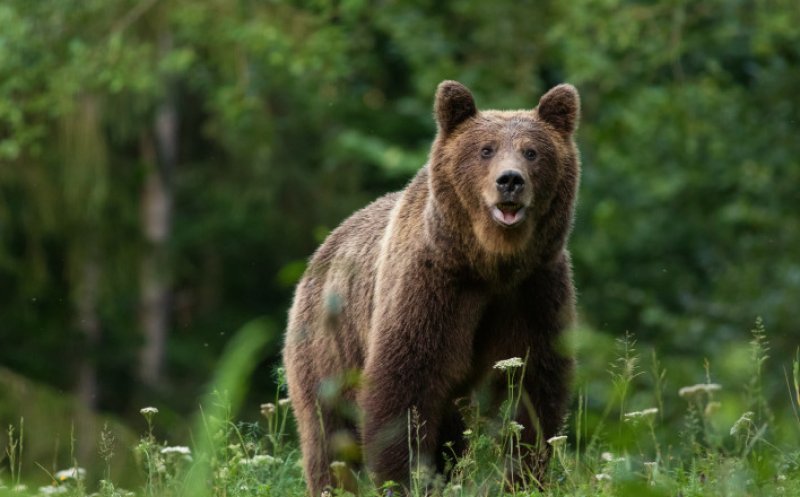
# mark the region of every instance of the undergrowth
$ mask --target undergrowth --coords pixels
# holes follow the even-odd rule
[[[616,342],[616,357],[607,363],[607,379],[579,377],[572,413],[561,434],[547,441],[553,452],[545,490],[539,490],[532,478],[521,478],[524,484],[513,489],[508,480],[509,471],[519,470],[521,430],[529,429],[510,419],[521,398],[519,383],[525,364],[520,357],[499,362],[494,373],[507,377],[509,397],[494,418],[481,413],[474,401],[463,408],[468,427],[464,434],[470,443],[464,455],[448,454],[450,478],[435,474],[412,457],[410,496],[472,497],[587,496],[800,496],[800,450],[787,440],[796,440],[800,425],[800,352],[796,352],[790,368],[783,371],[790,407],[781,419],[766,399],[764,385],[770,350],[764,325],[758,319],[748,346],[747,380],[738,387],[717,382],[710,361],[703,363],[700,383],[669,389],[669,372],[653,350],[647,358],[650,365],[647,372],[633,336],[627,334]],[[94,479],[87,480],[87,471],[72,459],[63,470],[52,474],[40,466],[36,470],[47,475],[48,485],[29,485],[21,463],[27,434],[23,419],[8,428],[0,478],[0,496],[49,495],[115,497],[136,496],[303,497],[306,493],[289,403],[278,394],[273,401],[262,405],[260,420],[253,422],[236,421],[234,412],[241,399],[233,399],[225,386],[244,373],[224,372],[197,417],[190,445],[174,445],[153,435],[159,418],[157,407],[142,407],[145,430],[135,447],[119,447],[110,431],[102,430],[98,451],[106,467],[93,469]],[[133,449],[141,482],[140,488],[125,490],[113,484],[110,462],[116,452]],[[344,462],[334,461],[331,466],[338,482],[359,481],[359,496],[401,495],[391,483],[377,489],[363,473],[354,474]],[[408,442],[412,452],[419,443],[421,420],[411,411],[408,417]],[[353,495],[340,486],[330,492],[331,497]]]

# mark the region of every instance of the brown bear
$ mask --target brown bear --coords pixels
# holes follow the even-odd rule
[[[284,352],[289,394],[299,428],[306,477],[312,497],[318,497],[325,486],[334,484],[330,466],[334,459],[347,459],[347,441],[356,448],[349,459],[361,459],[376,482],[409,483],[409,457],[432,463],[439,460],[446,441],[461,446],[464,424],[454,402],[488,378],[496,378],[494,388],[505,389],[505,376],[490,372],[496,361],[511,357],[528,357],[522,384],[525,395],[515,419],[522,424],[523,464],[539,478],[550,453],[541,441],[556,434],[565,417],[573,360],[559,348],[559,337],[573,319],[575,303],[570,258],[566,245],[571,229],[580,173],[579,156],[574,140],[580,105],[576,88],[564,83],[547,92],[532,111],[477,111],[471,91],[456,81],[443,81],[436,91],[435,114],[438,130],[428,160],[404,190],[381,197],[343,222],[317,250],[297,288],[290,314]],[[407,423],[412,410],[424,432],[414,443],[410,455]]]

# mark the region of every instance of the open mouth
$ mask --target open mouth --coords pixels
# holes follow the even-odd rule
[[[525,207],[521,204],[510,202],[502,202],[495,204],[492,208],[492,215],[495,221],[503,226],[508,227],[514,226],[520,223],[524,219],[525,213]]]

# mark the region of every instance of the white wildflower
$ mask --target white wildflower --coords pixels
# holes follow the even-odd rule
[[[557,447],[563,445],[566,441],[568,436],[562,435],[559,436],[554,436],[548,439],[547,442],[550,446]]]
[[[346,468],[346,463],[342,461],[334,461],[330,463],[330,468],[334,470],[335,471],[342,470]]]
[[[513,357],[508,359],[497,361],[493,367],[497,369],[505,371],[505,370],[515,368],[521,367],[525,364],[522,359],[518,357]]]
[[[605,473],[594,474],[594,478],[599,481],[608,481],[612,480],[611,476]]]
[[[283,463],[282,459],[270,455],[264,454],[254,455],[252,458],[246,458],[241,461],[242,464],[247,465],[256,466],[278,464]]]
[[[145,416],[157,414],[160,411],[155,407],[145,407],[141,409],[140,408],[140,413]]]
[[[615,457],[613,453],[609,452],[606,451],[601,454],[601,459],[606,462],[615,463],[623,462],[626,460],[625,457]]]
[[[508,427],[510,432],[515,435],[519,436],[524,428],[525,427],[521,424],[515,421],[511,421]]]
[[[53,485],[49,486],[39,487],[38,492],[41,495],[52,495],[63,494],[68,492],[68,488],[65,486],[54,486]]]
[[[734,424],[730,430],[730,435],[733,436],[737,434],[741,429],[752,422],[752,417],[754,414],[751,410],[743,414]]]
[[[271,403],[264,403],[266,404],[261,404],[260,408],[261,412],[262,415],[269,418],[270,417],[275,413],[276,408],[275,404]]]
[[[191,455],[191,451],[189,447],[183,446],[168,446],[170,447],[165,447],[160,450],[161,454],[172,454],[187,455]]]
[[[711,394],[712,393],[721,390],[721,385],[714,383],[706,383],[702,384],[697,384],[680,388],[678,393],[680,397],[689,398],[701,393]]]
[[[643,462],[644,466],[651,470],[655,469],[657,466],[657,462],[653,461],[654,462]]]
[[[658,408],[648,408],[641,411],[635,411],[624,414],[625,421],[637,421],[650,418],[654,416],[658,413]]]
[[[278,400],[278,405],[282,407],[285,407],[289,406],[290,403],[290,399],[287,398],[283,398]]]
[[[61,481],[65,481],[71,479],[82,479],[86,476],[86,471],[84,468],[76,467],[67,469],[56,472],[55,476],[56,480]]]
[[[468,437],[472,435],[473,433],[474,432],[470,429],[467,429],[463,431],[463,435]]]

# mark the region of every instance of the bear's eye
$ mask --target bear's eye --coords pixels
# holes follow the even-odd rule
[[[534,160],[537,156],[537,152],[535,150],[531,149],[527,149],[523,150],[522,154],[525,159],[530,161]]]
[[[494,151],[492,147],[487,146],[482,148],[480,153],[483,158],[489,158],[493,156],[494,152]]]

